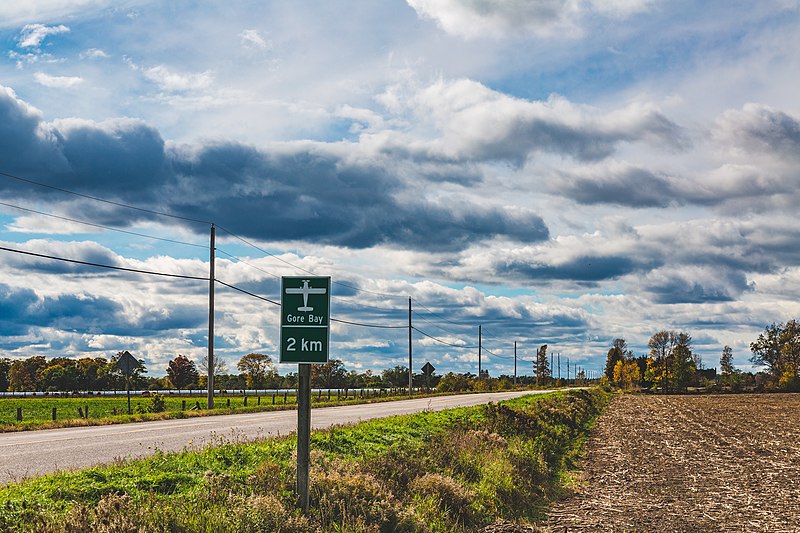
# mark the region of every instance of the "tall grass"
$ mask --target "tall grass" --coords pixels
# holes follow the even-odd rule
[[[48,476],[0,488],[0,531],[70,532],[75,531],[113,532],[120,531],[186,532],[313,531],[333,532],[356,531],[475,531],[492,524],[507,522],[534,523],[550,500],[557,496],[563,473],[574,465],[582,440],[610,395],[599,391],[573,391],[546,395],[530,396],[499,404],[388,418],[312,434],[311,508],[305,516],[294,508],[294,439],[290,437],[238,443],[236,437],[222,438],[206,449],[158,455],[145,460]]]

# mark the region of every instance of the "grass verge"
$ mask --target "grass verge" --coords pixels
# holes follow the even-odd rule
[[[157,455],[148,459],[69,473],[50,475],[0,488],[0,531],[70,532],[75,531],[124,532],[377,531],[474,531],[507,522],[527,524],[540,519],[547,503],[558,494],[562,473],[575,467],[582,440],[611,395],[598,390],[582,390],[524,397],[498,404],[381,419],[312,434],[312,509],[304,516],[294,509],[294,439],[290,437],[247,443],[221,439],[208,449]]]
[[[103,425],[220,415],[296,409],[295,392],[274,394],[250,395],[246,406],[244,395],[216,395],[215,409],[207,410],[205,397],[181,395],[163,395],[165,411],[159,412],[147,412],[152,400],[148,397],[136,397],[132,399],[132,415],[127,415],[127,400],[125,396],[68,398],[56,396],[17,398],[0,398],[0,433],[32,430]],[[356,390],[350,390],[348,395],[339,397],[335,393],[330,399],[325,395],[313,394],[312,405],[322,407],[401,400],[408,398],[407,394],[363,394]],[[415,393],[415,398],[454,393]],[[22,420],[16,420],[18,407],[22,409]],[[53,420],[52,408],[56,408],[56,419]],[[196,410],[190,409],[196,404],[201,407]]]

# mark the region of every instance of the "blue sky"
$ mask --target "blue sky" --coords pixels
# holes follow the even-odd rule
[[[219,226],[217,278],[265,297],[278,300],[278,277],[313,272],[343,283],[334,287],[333,312],[342,319],[371,324],[404,324],[408,297],[414,298],[414,325],[450,346],[415,333],[416,362],[431,361],[439,371],[477,371],[476,344],[478,324],[486,330],[484,366],[494,375],[513,371],[513,341],[526,359],[543,343],[582,366],[599,370],[614,338],[624,337],[638,355],[659,329],[686,330],[708,366],[716,366],[724,344],[732,345],[736,364],[748,370],[749,344],[767,324],[798,317],[800,234],[796,212],[800,161],[798,1],[732,2],[667,2],[656,0],[489,0],[160,2],[144,0],[33,0],[0,5],[0,171],[60,188],[185,218],[164,218],[0,176],[0,246],[112,265],[201,277],[208,273],[208,225],[185,220],[213,221]],[[110,355],[125,348],[146,359],[154,375],[162,374],[168,360],[181,352],[199,361],[206,351],[206,288],[202,282],[110,273],[2,252],[0,256],[0,357]],[[248,352],[276,353],[279,314],[269,303],[218,287],[216,348],[231,367]],[[381,369],[407,362],[406,331],[335,325],[332,354],[353,369]],[[85,221],[163,240],[82,225]]]

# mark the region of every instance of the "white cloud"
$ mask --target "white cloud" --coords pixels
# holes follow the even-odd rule
[[[206,71],[198,73],[178,73],[173,71],[164,65],[160,65],[143,70],[146,78],[155,83],[164,91],[177,92],[196,90],[203,89],[209,87],[213,81],[213,77],[210,71]]]
[[[95,48],[90,48],[80,54],[81,59],[92,59],[107,58],[111,56],[101,49]]]
[[[46,87],[55,88],[71,88],[83,83],[84,79],[80,77],[58,76],[51,76],[41,72],[37,72],[33,75],[36,82]]]
[[[582,18],[593,13],[614,17],[623,18],[647,9],[654,0],[536,0],[504,0],[500,1],[484,0],[407,0],[410,6],[415,9],[420,16],[433,19],[448,33],[467,38],[489,37],[496,38],[505,38],[510,36],[573,37],[580,35]]]
[[[22,48],[34,48],[39,47],[43,40],[48,36],[67,32],[71,31],[68,27],[63,25],[53,26],[47,26],[43,24],[29,24],[24,26],[20,33],[18,42],[18,46]]]
[[[242,31],[239,35],[242,45],[249,48],[257,48],[262,50],[266,50],[272,48],[272,43],[269,41],[264,39],[256,29],[247,29]]]
[[[598,160],[612,155],[622,143],[642,141],[674,149],[682,149],[687,143],[682,129],[663,115],[655,104],[634,102],[618,109],[609,111],[574,103],[559,95],[552,95],[546,100],[524,100],[493,90],[474,80],[462,79],[450,81],[441,80],[426,87],[407,90],[390,88],[392,111],[409,113],[408,121],[415,124],[413,135],[380,132],[374,137],[365,137],[364,141],[373,143],[391,152],[412,154],[416,157],[460,159],[464,161],[508,161],[521,167],[531,154],[548,152],[571,156],[583,160]],[[425,135],[439,136],[430,140]]]

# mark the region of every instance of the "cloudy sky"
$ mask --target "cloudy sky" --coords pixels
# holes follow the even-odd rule
[[[218,225],[217,279],[260,296],[278,300],[280,276],[310,273],[333,276],[333,317],[370,325],[403,326],[413,298],[415,368],[430,360],[439,371],[477,371],[477,325],[483,325],[484,366],[493,375],[513,372],[513,341],[521,358],[529,358],[541,342],[585,368],[600,369],[613,338],[624,337],[638,356],[659,329],[688,330],[707,366],[716,367],[724,344],[733,346],[736,365],[748,369],[749,344],[768,323],[800,317],[800,171],[800,33],[798,1],[528,0],[460,0],[163,2],[152,0],[32,0],[0,3],[0,246],[94,263],[196,277],[209,276],[209,221]],[[0,251],[0,357],[111,355],[125,348],[146,359],[152,375],[163,375],[167,361],[180,352],[198,360],[204,355],[207,335],[207,282],[120,272]],[[218,284],[216,345],[229,367],[248,352],[277,353],[278,307]],[[331,356],[360,371],[407,364],[407,331],[338,324],[333,326]]]

